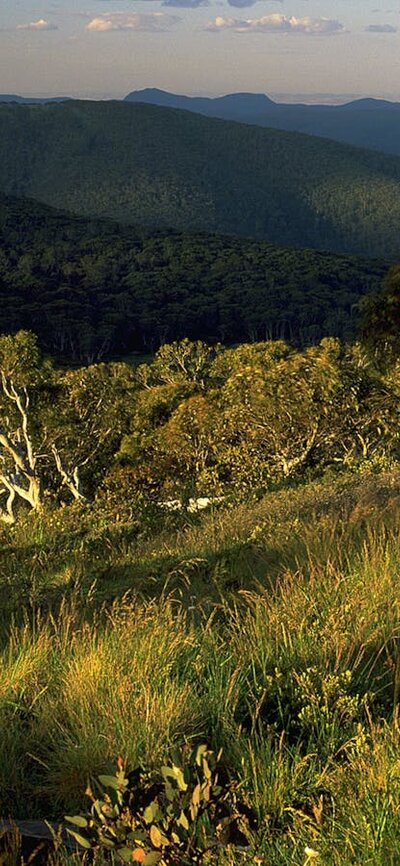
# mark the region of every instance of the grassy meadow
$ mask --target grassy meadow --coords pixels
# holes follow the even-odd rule
[[[222,748],[223,771],[240,782],[241,795],[257,816],[246,851],[227,846],[213,861],[223,864],[262,862],[266,866],[301,866],[316,861],[327,866],[387,866],[397,864],[400,839],[400,732],[398,710],[400,690],[399,471],[382,473],[330,474],[323,480],[272,492],[260,501],[237,506],[226,501],[213,511],[199,515],[171,514],[135,500],[111,520],[107,500],[92,506],[76,504],[40,517],[30,515],[12,527],[3,527],[0,539],[0,816],[18,819],[58,819],[87,810],[86,785],[103,772],[112,772],[119,755],[128,767],[161,767],[174,747],[204,742],[217,751]],[[60,851],[58,863],[78,862]]]

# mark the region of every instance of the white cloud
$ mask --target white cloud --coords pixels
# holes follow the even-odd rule
[[[39,19],[38,21],[27,23],[29,24],[23,24],[17,25],[17,29],[20,30],[46,31],[54,31],[58,29],[57,26],[44,19]]]
[[[365,29],[366,32],[379,33],[397,33],[397,27],[387,24],[370,24]]]
[[[282,14],[275,13],[259,18],[242,20],[230,18],[217,17],[214,22],[210,22],[206,27],[207,30],[214,32],[230,29],[240,33],[245,32],[288,33],[296,33],[325,35],[329,35],[344,32],[344,26],[338,20],[322,18],[314,18],[308,17],[298,18],[294,16],[288,17]]]
[[[134,31],[165,31],[181,20],[178,16],[166,14],[161,12],[155,12],[153,13],[118,13],[102,14],[94,18],[87,24],[86,29],[91,32]]]

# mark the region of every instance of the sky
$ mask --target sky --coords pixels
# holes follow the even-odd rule
[[[0,0],[0,92],[24,95],[69,95],[82,98],[120,98],[133,90],[156,87],[178,93],[213,96],[238,91],[264,92],[280,101],[336,102],[367,95],[400,101],[400,0],[38,0]]]

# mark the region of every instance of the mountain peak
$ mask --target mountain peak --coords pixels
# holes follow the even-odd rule
[[[366,97],[352,101],[343,105],[334,107],[343,110],[373,110],[386,108],[391,109],[400,109],[400,103],[392,101],[370,97]]]
[[[144,88],[146,89],[131,92],[125,97],[125,101],[136,102],[145,102],[160,106],[190,110],[212,116],[221,116],[234,119],[239,113],[242,118],[276,108],[276,104],[266,95],[261,93],[241,92],[228,94],[217,97],[200,97],[175,94],[156,88]]]

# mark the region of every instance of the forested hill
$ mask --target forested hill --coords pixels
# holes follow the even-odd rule
[[[14,332],[23,327],[38,333],[42,347],[60,359],[86,362],[134,351],[153,350],[163,342],[185,337],[230,343],[251,340],[284,338],[298,345],[318,342],[323,336],[334,335],[346,339],[354,337],[357,321],[357,304],[361,296],[377,289],[387,268],[387,263],[312,251],[280,248],[264,242],[201,233],[189,234],[150,230],[106,221],[74,218],[32,201],[2,196],[0,200],[0,333]]]
[[[397,259],[400,251],[398,228],[400,224],[400,159],[350,147],[322,139],[203,117],[187,112],[130,102],[68,102],[61,104],[33,105],[0,104],[0,189],[9,194],[25,195],[77,214],[102,216],[154,226],[171,227],[186,231],[223,232],[269,240],[280,245],[320,249]]]
[[[317,105],[276,103],[264,94],[244,93],[234,93],[219,97],[190,97],[173,94],[153,88],[148,88],[140,91],[134,91],[127,96],[126,100],[189,110],[207,116],[239,121],[277,129],[301,132],[328,138],[344,143],[373,149],[400,156],[400,103],[377,99],[359,99],[343,105]]]

